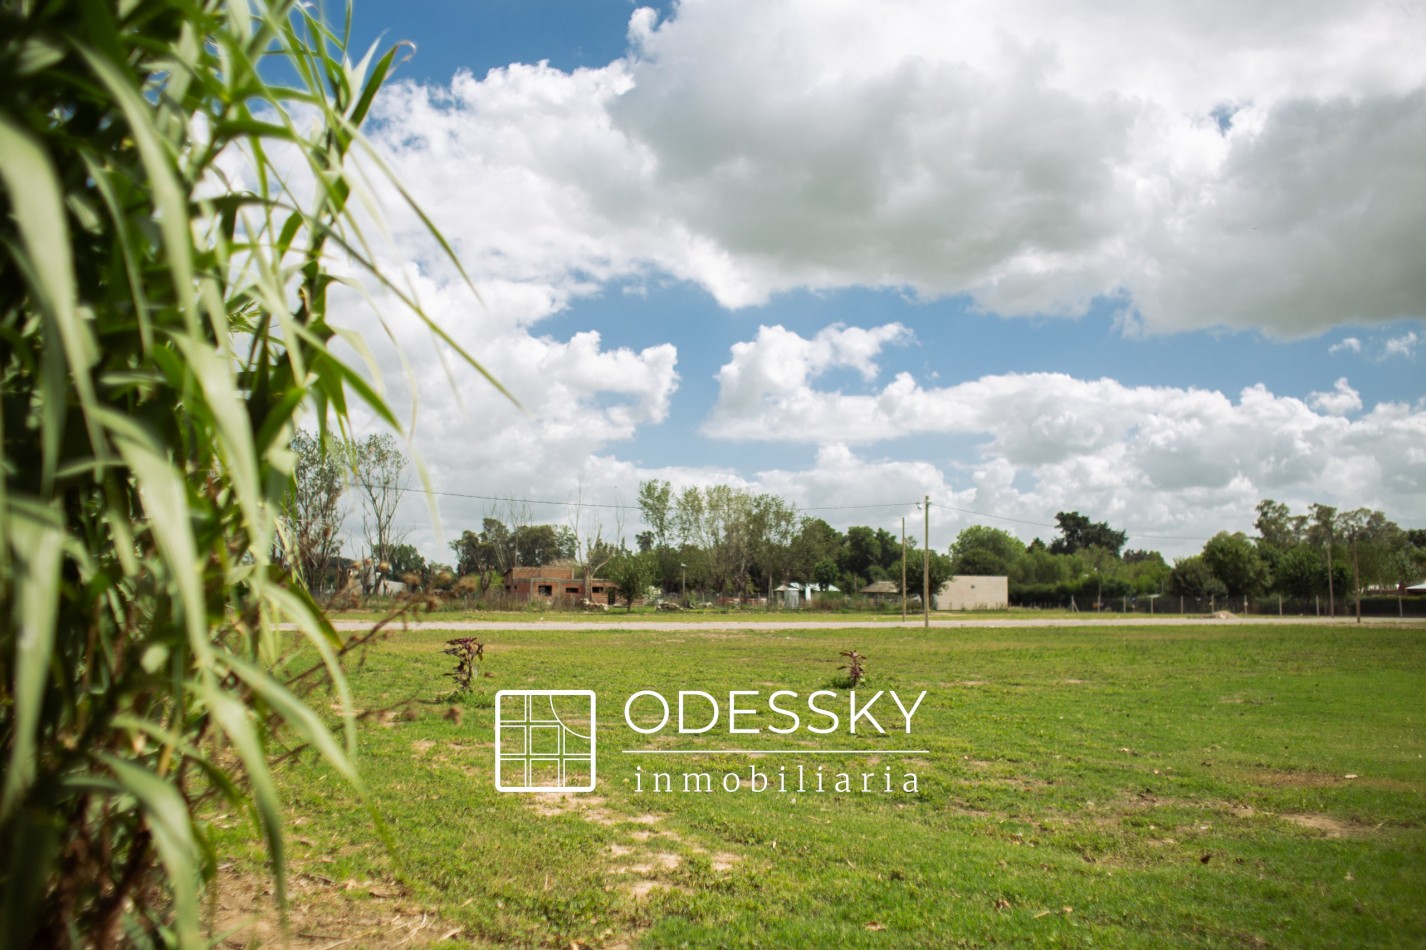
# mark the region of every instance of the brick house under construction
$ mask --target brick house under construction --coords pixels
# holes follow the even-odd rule
[[[508,597],[526,601],[541,599],[551,602],[562,597],[577,601],[583,599],[598,603],[614,605],[616,596],[616,584],[605,579],[580,577],[580,567],[573,565],[546,565],[537,567],[513,567],[504,574],[504,591]]]

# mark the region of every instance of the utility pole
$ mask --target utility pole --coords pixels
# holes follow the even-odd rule
[[[923,605],[924,627],[929,628],[930,597],[929,576],[930,553],[929,542],[929,494],[924,496],[923,512],[924,516],[923,574]]]
[[[901,518],[902,552],[901,566],[902,570],[901,583],[900,587],[902,607],[902,619],[904,623],[907,618],[907,574],[906,557],[907,549],[905,516]]]

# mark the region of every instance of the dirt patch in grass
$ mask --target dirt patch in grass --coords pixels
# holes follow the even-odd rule
[[[1111,814],[1097,817],[1092,822],[1100,828],[1115,827],[1131,815],[1162,807],[1202,807],[1205,811],[1205,819],[1176,827],[1177,832],[1191,833],[1205,831],[1212,827],[1210,816],[1214,811],[1242,821],[1279,818],[1296,826],[1318,832],[1325,838],[1360,838],[1369,836],[1378,829],[1371,826],[1323,814],[1288,813],[1278,814],[1242,804],[1227,802],[1211,803],[1141,794],[1131,799],[1121,800]],[[1171,839],[1150,840],[1151,845],[1177,843]]]
[[[1325,838],[1360,838],[1370,835],[1374,829],[1369,826],[1320,814],[1286,814],[1279,816],[1289,822],[1303,828],[1318,832]]]
[[[223,948],[276,947],[303,948],[345,946],[388,946],[421,947],[460,937],[464,931],[413,903],[397,881],[338,881],[313,873],[294,871],[288,878],[288,926],[284,934],[269,879],[260,872],[220,868],[214,887],[215,899],[210,911],[209,934]]]
[[[648,879],[643,879],[632,882],[625,890],[634,900],[641,900],[645,898],[656,889],[662,889],[680,891],[685,889],[675,885]]]
[[[596,795],[565,793],[541,793],[528,796],[531,806],[536,813],[542,817],[555,817],[568,814],[572,814],[597,824],[611,826],[627,819],[612,812],[605,808],[606,800]]]
[[[622,869],[634,874],[647,875],[659,870],[673,871],[682,865],[683,861],[681,856],[668,852],[656,852],[644,856],[638,863],[627,865]]]
[[[1280,771],[1260,771],[1251,773],[1250,778],[1254,783],[1273,787],[1294,788],[1327,788],[1346,784],[1349,780],[1342,776],[1316,772]]]
[[[727,852],[719,852],[712,855],[710,859],[711,866],[714,871],[719,872],[730,870],[733,866],[741,860],[740,856]]]
[[[709,854],[708,849],[671,829],[654,827],[664,820],[661,816],[649,813],[633,816],[615,814],[607,809],[603,798],[585,794],[550,793],[531,796],[531,806],[538,815],[552,817],[572,814],[598,824],[619,829],[623,839],[608,845],[608,853],[612,861],[611,871],[619,880],[614,886],[636,901],[642,900],[657,888],[683,892],[684,887],[668,877],[685,865],[687,858],[677,850],[685,850],[690,854],[707,855],[712,870],[719,873],[726,872],[742,859],[738,855],[722,851]]]
[[[980,819],[998,817],[990,811],[976,807],[956,798],[949,798],[945,806],[946,810],[962,816]]]
[[[1352,785],[1359,785],[1384,791],[1421,793],[1421,785],[1395,779],[1374,777],[1355,773],[1332,774],[1308,771],[1257,771],[1248,773],[1248,779],[1256,784],[1281,788],[1334,788]]]

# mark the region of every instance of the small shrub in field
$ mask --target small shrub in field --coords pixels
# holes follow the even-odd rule
[[[483,658],[483,644],[473,637],[462,637],[448,640],[444,653],[455,657],[457,665],[455,670],[444,675],[456,680],[456,694],[467,694],[472,687],[474,679],[479,676],[478,664]]]
[[[840,656],[847,658],[849,663],[838,668],[847,672],[846,679],[850,688],[855,688],[865,675],[863,663],[866,657],[854,650],[841,652]]]

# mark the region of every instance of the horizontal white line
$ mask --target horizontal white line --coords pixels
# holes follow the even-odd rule
[[[928,749],[904,749],[886,750],[870,749],[848,750],[765,749],[687,749],[683,750],[671,749],[627,749],[621,751],[625,754],[734,754],[755,755],[773,754],[805,755],[828,754],[859,755],[910,754],[930,754]]]

